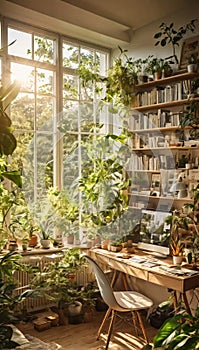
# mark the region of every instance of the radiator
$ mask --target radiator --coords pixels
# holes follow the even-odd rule
[[[53,306],[54,304],[53,302],[44,297],[38,297],[36,298],[28,298],[18,305],[17,309],[21,311],[26,310],[24,311],[31,312],[37,311]],[[61,255],[59,254],[53,254],[51,255],[46,255],[28,256],[24,257],[24,262],[25,262],[31,265],[38,266],[42,272],[44,265],[49,264],[53,261],[60,259]],[[74,281],[81,285],[85,285],[89,282],[94,280],[95,278],[92,271],[89,267],[83,267],[75,276]],[[22,289],[24,291],[27,289],[30,282],[31,277],[28,273],[20,271],[16,271],[15,277],[19,282],[20,290],[17,292],[20,293]]]

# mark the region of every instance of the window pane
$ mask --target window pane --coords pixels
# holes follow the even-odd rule
[[[63,58],[63,67],[71,68],[76,69],[78,68],[78,55],[79,51],[78,47],[74,46],[69,44],[63,43],[63,48],[62,52]]]
[[[56,63],[55,56],[56,58],[55,47],[55,40],[50,39],[45,37],[34,36],[34,59],[41,62],[45,62],[49,63],[54,64]]]
[[[64,98],[78,99],[78,79],[77,77],[72,75],[64,74],[63,79],[63,94]]]
[[[34,95],[32,94],[19,93],[17,97],[13,102],[11,106],[11,118],[13,125],[14,129],[33,130],[34,128],[34,118],[35,110]]]
[[[36,142],[37,144],[37,189],[39,196],[40,197],[42,196],[41,195],[45,193],[48,188],[53,185],[53,135],[51,134],[37,134]]]
[[[41,69],[37,69],[37,92],[43,94],[53,94],[54,92],[54,74],[52,71]]]
[[[72,182],[78,178],[79,174],[79,170],[78,143],[78,135],[69,134],[65,134],[63,138],[63,178],[64,188],[70,189],[71,187]]]
[[[38,97],[37,99],[37,103],[36,122],[36,128],[38,131],[41,127],[43,129],[41,130],[52,131],[53,126],[52,119],[53,121],[54,111],[54,98],[48,97]]]
[[[30,66],[20,64],[12,62],[11,63],[11,77],[12,81],[16,80],[20,82],[21,86],[21,90],[33,92],[34,90],[34,68]]]
[[[62,129],[62,132],[68,132],[70,131],[75,132],[73,131],[78,132],[78,127],[79,123],[78,122],[79,108],[77,104],[75,104],[69,108],[65,108],[64,106],[63,110],[62,117],[60,121],[60,125]]]
[[[16,40],[16,42],[10,46],[8,46],[8,54],[31,59],[32,47],[32,35],[26,32],[21,31],[10,28],[8,28],[8,44],[12,42],[14,40]]]

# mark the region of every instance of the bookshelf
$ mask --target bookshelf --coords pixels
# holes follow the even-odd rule
[[[181,207],[185,203],[192,201],[192,189],[196,187],[199,177],[198,157],[199,151],[199,139],[191,139],[190,134],[191,127],[187,126],[183,128],[179,125],[186,108],[194,101],[199,104],[199,98],[197,94],[192,94],[193,83],[199,78],[199,73],[183,73],[158,80],[140,84],[136,86],[137,93],[131,115],[128,122],[128,130],[132,135],[129,140],[131,148],[131,156],[128,163],[127,172],[132,181],[129,196],[129,206],[138,209],[146,208],[153,209],[162,207],[174,210]],[[175,193],[170,192],[172,184],[180,175],[187,188],[187,193],[186,197],[178,198]],[[187,159],[187,163],[182,166],[182,159]],[[136,206],[139,201],[139,208]]]

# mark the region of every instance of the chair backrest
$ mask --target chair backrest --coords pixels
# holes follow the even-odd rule
[[[100,293],[104,301],[107,305],[113,309],[117,310],[121,309],[121,308],[117,302],[113,293],[113,290],[106,276],[103,271],[95,261],[90,257],[86,255],[83,255],[88,261],[91,265],[94,271],[96,279]]]

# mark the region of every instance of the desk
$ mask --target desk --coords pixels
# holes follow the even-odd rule
[[[172,264],[172,258],[168,258],[163,260],[159,260],[160,265],[152,267],[148,267],[142,264],[120,257],[121,254],[117,253],[110,252],[102,249],[92,249],[89,253],[92,258],[98,262],[106,265],[114,270],[120,271],[124,274],[130,275],[148,282],[154,283],[154,284],[165,287],[174,291],[174,306],[178,305],[177,304],[177,292],[179,292],[180,297],[184,302],[187,309],[190,313],[190,308],[187,299],[186,292],[193,289],[199,287],[199,272],[196,272],[196,274],[189,276],[185,275],[181,276],[174,275],[162,269],[165,268],[169,268]],[[141,251],[136,251],[135,254],[137,256],[146,256],[146,254]]]

